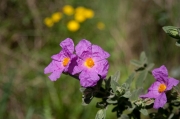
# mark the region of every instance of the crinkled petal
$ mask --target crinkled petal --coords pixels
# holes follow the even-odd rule
[[[91,58],[92,57],[92,53],[89,51],[85,51],[81,53],[83,54],[80,55],[80,59],[84,60],[84,62],[87,58]]]
[[[159,68],[157,68],[152,71],[152,73],[156,80],[160,81],[167,82],[168,72],[165,66],[163,65]]]
[[[62,70],[58,70],[54,71],[50,76],[49,74],[49,77],[51,81],[56,81],[59,77],[60,79],[60,76],[62,72]]]
[[[180,81],[173,78],[168,78],[168,80],[167,89],[165,90],[171,90],[173,86],[176,86],[179,82]]]
[[[143,98],[156,98],[160,95],[162,94],[158,92],[159,86],[161,83],[159,82],[154,82],[150,87],[148,90],[148,93],[144,95],[139,96]]]
[[[62,63],[54,60],[44,69],[44,73],[47,74],[55,71],[61,69],[63,70]]]
[[[91,87],[96,85],[100,78],[96,72],[90,71],[92,72],[88,71],[82,71],[79,76],[80,81],[80,85],[84,87]]]
[[[153,108],[157,109],[164,106],[166,104],[167,100],[166,94],[164,93],[163,93],[158,97],[156,98],[154,104]]]
[[[92,55],[94,59],[95,57],[96,61],[97,61],[108,58],[110,55],[109,53],[105,51],[100,47],[97,45],[92,45]]]
[[[68,73],[73,74],[73,69],[74,71],[75,66],[77,66],[77,56],[76,55],[72,55],[71,57],[71,61],[68,67],[67,66],[67,71]]]
[[[77,44],[75,48],[76,52],[77,55],[80,56],[81,56],[81,54],[85,51],[90,51],[91,53],[91,47],[92,49],[91,45],[92,44],[88,41],[84,39],[82,40]]]
[[[63,51],[62,51],[59,53],[51,56],[51,57],[53,60],[62,61],[65,56]]]
[[[85,62],[81,59],[77,59],[76,62],[76,66],[75,64],[74,68],[72,72],[72,75],[79,73],[84,69],[83,62]]]
[[[60,45],[64,50],[65,48],[67,49],[71,52],[69,53],[73,53],[74,51],[74,43],[72,39],[68,38],[65,39],[65,40],[60,43]]]
[[[95,70],[101,77],[102,78],[104,79],[106,76],[108,72],[109,66],[108,61],[106,60],[102,60],[98,62],[95,62]]]

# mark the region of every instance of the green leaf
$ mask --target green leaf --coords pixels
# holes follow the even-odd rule
[[[176,46],[180,47],[180,41],[179,39],[176,43]]]
[[[151,71],[151,69],[154,67],[154,63],[151,63],[147,65],[146,70]]]
[[[146,64],[147,64],[147,58],[145,52],[143,52],[145,51],[141,52],[140,56],[140,60],[143,65]]]
[[[116,93],[117,87],[119,87],[119,85],[115,80],[111,80],[111,87],[114,93]]]
[[[120,71],[117,71],[112,77],[111,79],[115,81],[115,82],[119,82],[118,81],[120,77]]]
[[[125,83],[129,85],[130,86],[134,78],[134,73],[132,73],[128,78]]]
[[[142,67],[143,64],[139,61],[137,60],[132,60],[129,62],[137,67]]]
[[[98,111],[96,115],[95,119],[105,119],[106,115],[106,109],[102,109]]]
[[[140,112],[144,115],[148,115],[148,111],[145,109],[140,109]]]
[[[139,95],[143,94],[143,88],[142,87],[138,88],[138,89],[133,91],[131,97],[130,96],[129,100],[134,102],[136,100],[139,98]]]
[[[130,95],[132,95],[130,91],[129,91],[125,92],[126,93],[122,96],[128,98],[132,96]]]
[[[142,87],[145,79],[146,79],[148,72],[147,70],[144,70],[140,72],[138,77],[136,81],[136,87]]]
[[[163,29],[168,35],[176,39],[180,39],[180,28],[179,27],[169,26],[164,26]]]

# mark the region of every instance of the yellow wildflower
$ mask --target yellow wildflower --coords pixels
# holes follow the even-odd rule
[[[56,22],[55,23],[60,21],[62,17],[62,13],[58,12],[56,12],[52,14],[51,19],[54,21],[52,22]]]
[[[74,8],[73,7],[69,5],[65,5],[63,8],[64,15],[65,14],[71,16],[69,15],[73,15],[74,12]]]
[[[81,6],[80,6],[76,8],[75,11],[78,15],[79,14],[84,15],[84,12],[86,8]]]
[[[97,27],[99,30],[103,30],[105,28],[105,24],[101,22],[99,22],[97,23]]]
[[[79,13],[75,13],[74,18],[76,21],[80,22],[84,22],[86,20],[85,16]]]
[[[68,30],[72,31],[73,32],[77,31],[80,27],[80,25],[77,21],[73,20],[72,20],[68,22],[67,26]]]
[[[47,17],[44,19],[44,24],[48,27],[52,27],[54,24],[53,20],[51,18]]]
[[[94,11],[90,9],[86,9],[85,12],[85,14],[84,14],[86,18],[90,18],[89,19],[94,17]]]

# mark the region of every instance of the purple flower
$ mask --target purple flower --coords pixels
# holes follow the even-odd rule
[[[100,47],[96,45],[93,45],[88,41],[84,39],[79,42],[75,48],[77,56],[78,56],[77,62],[77,66],[73,69],[73,75],[79,73],[80,73],[79,76],[81,86],[86,87],[91,87],[95,85],[96,85],[100,78],[105,78],[107,74],[109,66],[108,61],[106,60],[110,55]]]
[[[172,89],[174,85],[175,87],[179,82],[179,81],[173,78],[168,77],[168,72],[165,66],[164,65],[159,68],[154,69],[152,72],[153,75],[156,80],[157,81],[153,83],[148,90],[148,93],[144,95],[142,95],[139,97],[146,98],[155,98],[155,100],[153,108],[157,109],[164,106],[167,101],[167,98],[165,92]]]
[[[59,52],[61,53],[56,54],[51,57],[53,59],[51,63],[44,69],[44,73],[47,74],[47,73],[51,73],[51,75],[49,77],[51,81],[55,81],[59,78],[60,78],[61,73],[64,72],[70,72],[72,70],[72,66],[71,68],[70,65],[72,62],[74,58],[75,60],[76,56],[73,54],[74,50],[74,44],[72,40],[73,39],[68,38],[66,39],[60,43],[61,48],[62,46],[62,51]]]

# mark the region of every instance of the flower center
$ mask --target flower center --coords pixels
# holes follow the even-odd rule
[[[166,85],[164,84],[160,84],[158,91],[160,93],[164,92],[166,88]]]
[[[87,58],[84,64],[85,64],[86,67],[91,68],[95,65],[93,59],[91,58]]]
[[[67,57],[63,59],[63,63],[62,61],[64,67],[67,66],[70,60],[71,59]]]

